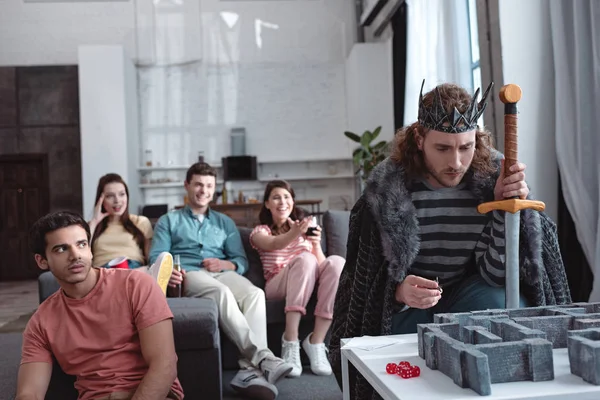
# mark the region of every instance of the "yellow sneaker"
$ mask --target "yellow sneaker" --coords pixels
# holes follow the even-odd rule
[[[173,258],[171,254],[167,252],[162,252],[158,257],[149,269],[149,273],[152,275],[159,285],[161,289],[166,296],[167,287],[172,274],[173,268]]]

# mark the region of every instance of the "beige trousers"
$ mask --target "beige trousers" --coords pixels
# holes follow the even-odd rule
[[[184,297],[198,297],[211,298],[216,302],[219,313],[219,323],[225,334],[236,345],[243,357],[239,362],[241,368],[257,367],[266,356],[274,356],[267,346],[266,307],[264,291],[253,284],[246,278],[233,271],[214,273],[203,270],[186,272],[183,287]]]

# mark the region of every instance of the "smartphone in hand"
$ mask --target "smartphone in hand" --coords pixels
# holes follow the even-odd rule
[[[315,232],[317,231],[317,227],[309,227],[307,230],[306,235],[309,236],[317,236]]]
[[[317,230],[317,222],[316,217],[313,216],[312,219],[310,227],[307,230],[306,235],[309,236],[317,236],[317,234],[315,233]]]

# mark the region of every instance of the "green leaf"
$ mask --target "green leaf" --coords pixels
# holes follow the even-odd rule
[[[378,151],[382,150],[386,147],[387,143],[386,141],[380,141],[380,142],[373,146],[372,149],[376,151]]]
[[[353,158],[354,164],[360,167],[362,167],[363,163],[362,162],[364,159],[364,151],[362,148],[358,148],[359,151],[354,154],[353,153]]]
[[[347,137],[353,141],[359,143],[361,142],[361,137],[354,133],[353,132],[345,131],[344,133],[346,137]]]
[[[364,151],[363,150],[363,148],[361,147],[359,147],[355,149],[352,154],[353,156],[353,157],[360,152]]]
[[[377,127],[372,133],[372,140],[376,139],[379,135],[381,130],[381,126]]]
[[[367,131],[366,130],[363,134],[361,139],[360,140],[361,145],[366,148],[369,148],[369,145],[372,139],[372,135],[371,132]]]

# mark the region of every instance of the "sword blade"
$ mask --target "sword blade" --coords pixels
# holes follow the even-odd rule
[[[520,222],[520,210],[515,213],[505,212],[505,273],[506,309],[519,308],[519,300],[520,296],[519,283],[519,244]]]

